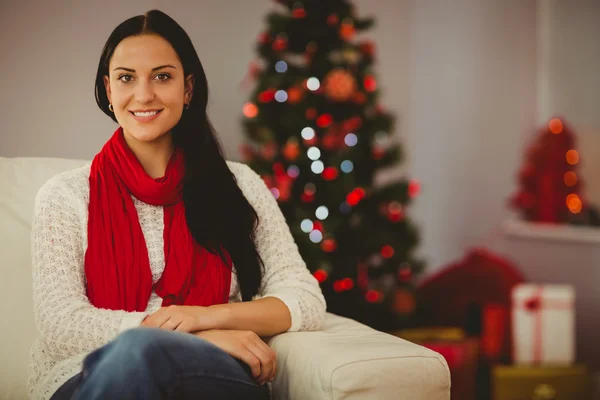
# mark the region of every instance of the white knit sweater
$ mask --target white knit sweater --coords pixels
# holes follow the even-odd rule
[[[81,364],[85,355],[114,339],[120,332],[139,325],[146,314],[151,314],[160,308],[162,299],[153,293],[145,312],[129,312],[94,308],[86,297],[83,261],[87,245],[87,231],[90,163],[84,167],[62,173],[49,180],[40,190],[36,198],[32,233],[34,313],[39,335],[31,350],[28,382],[30,397],[34,399],[49,399],[62,384],[81,370]],[[288,306],[291,315],[292,325],[289,331],[319,330],[325,314],[326,305],[318,283],[306,267],[275,199],[260,177],[246,165],[228,161],[228,166],[237,179],[238,185],[259,216],[259,223],[256,234],[256,245],[266,267],[258,297],[278,297]],[[158,280],[164,268],[163,235],[163,207],[149,205],[133,198],[146,243],[154,282]],[[242,301],[235,273],[231,281],[230,302]]]

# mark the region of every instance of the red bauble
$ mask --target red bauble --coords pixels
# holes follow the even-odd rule
[[[295,8],[292,12],[292,17],[295,19],[300,19],[306,17],[306,12],[304,8],[298,7],[299,8]]]
[[[267,103],[273,101],[275,97],[276,90],[272,88],[271,88],[259,93],[257,97],[258,97],[258,101],[262,103]]]
[[[324,180],[329,181],[333,180],[337,178],[339,173],[336,167],[328,167],[326,168],[325,168],[322,174],[321,174]]]
[[[339,17],[336,14],[332,14],[328,16],[327,20],[327,24],[331,26],[335,26],[339,21]]]
[[[319,269],[313,273],[313,275],[317,280],[320,283],[322,283],[327,279],[328,275],[326,271],[322,269]]]
[[[325,252],[330,253],[336,250],[337,246],[337,241],[336,243],[335,239],[326,239],[322,241],[321,245],[321,249]]]
[[[333,121],[333,119],[331,115],[329,114],[322,114],[317,118],[316,122],[319,127],[324,128],[330,125]]]
[[[374,92],[375,91],[377,87],[376,80],[372,75],[368,75],[364,77],[363,81],[363,85],[366,91],[370,92]]]
[[[334,69],[325,76],[323,84],[326,97],[332,101],[341,102],[349,100],[352,97],[356,90],[356,81],[352,75],[343,69]]]
[[[273,41],[272,49],[276,51],[276,52],[280,52],[285,50],[287,47],[287,39],[283,37],[279,37]]]
[[[305,115],[307,119],[312,120],[312,119],[316,118],[317,114],[317,110],[314,108],[308,108],[306,111]]]

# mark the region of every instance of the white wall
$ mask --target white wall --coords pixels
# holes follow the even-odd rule
[[[593,204],[600,206],[600,181],[596,178],[600,173],[600,0],[546,0],[539,2],[538,23],[538,105],[538,123],[542,124],[554,115],[564,116],[572,125],[579,139],[577,147],[581,155],[580,174],[588,182],[584,193]]]
[[[515,174],[519,166],[525,136],[534,128],[536,96],[536,33],[535,28],[536,4],[532,1],[508,0],[499,1],[459,0],[451,1],[415,0],[411,28],[410,108],[406,112],[409,117],[410,146],[413,174],[423,181],[424,191],[414,210],[423,228],[424,252],[434,268],[462,256],[469,247],[484,241],[506,215],[506,199],[515,187]]]
[[[423,193],[413,209],[414,218],[422,226],[423,244],[420,252],[429,260],[429,272],[461,256],[466,249],[482,240],[505,216],[505,199],[513,189],[514,175],[521,161],[521,149],[525,136],[534,126],[536,103],[536,18],[534,1],[506,0],[361,0],[355,2],[359,12],[376,16],[377,27],[368,34],[377,45],[379,82],[383,92],[383,104],[399,117],[397,137],[405,142],[408,164],[391,172],[406,170],[423,183]],[[0,156],[52,156],[90,159],[114,131],[113,122],[96,108],[93,92],[93,82],[101,49],[110,31],[124,19],[157,6],[174,17],[190,34],[207,72],[211,91],[210,115],[220,135],[229,158],[236,159],[238,146],[242,139],[238,112],[248,96],[237,87],[254,55],[253,49],[256,37],[263,27],[263,17],[273,5],[273,0],[134,1],[74,2],[63,0],[48,2],[30,0],[0,4],[0,42],[4,62],[0,63],[0,106],[4,117],[0,126]]]

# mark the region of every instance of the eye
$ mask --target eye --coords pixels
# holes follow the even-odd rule
[[[124,75],[120,75],[118,79],[119,80],[125,83],[127,83],[131,81],[133,79],[131,75],[123,74]],[[126,79],[123,79],[124,78]]]
[[[167,73],[161,73],[157,75],[156,74],[156,78],[160,81],[166,81],[170,79],[172,77]]]

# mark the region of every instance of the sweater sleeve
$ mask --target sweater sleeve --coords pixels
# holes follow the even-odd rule
[[[36,196],[32,228],[33,293],[35,321],[41,337],[54,358],[60,360],[79,354],[89,352],[109,342],[122,331],[140,325],[146,313],[108,310],[95,308],[88,300],[85,289],[83,236],[85,232],[81,221],[82,215],[87,215],[83,199],[80,205],[72,190],[61,180],[60,175],[53,178],[42,187]]]
[[[258,215],[259,221],[256,232],[256,243],[259,254],[264,262],[265,270],[260,290],[259,297],[275,297],[284,302],[290,311],[292,323],[289,331],[304,331],[320,329],[326,310],[326,303],[318,282],[310,272],[300,254],[298,248],[282,213],[274,197],[260,176],[246,165],[243,177],[247,180],[243,191]]]

